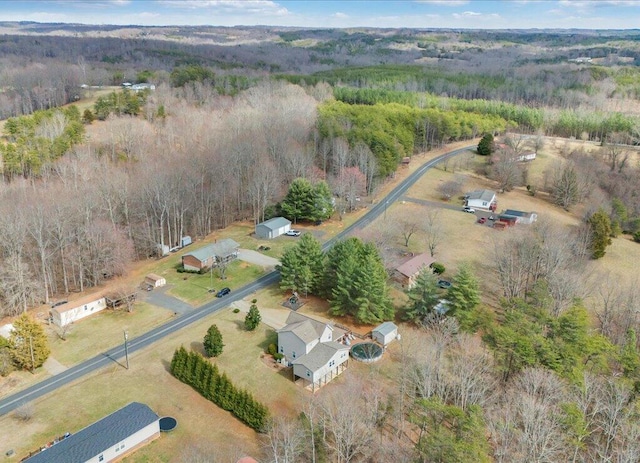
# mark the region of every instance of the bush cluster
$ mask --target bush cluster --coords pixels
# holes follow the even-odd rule
[[[212,364],[199,354],[195,352],[187,352],[185,348],[181,346],[175,352],[171,362],[171,373],[179,380],[191,386],[203,396],[225,410],[229,411],[235,416],[253,429],[260,432],[265,430],[269,416],[269,412],[267,407],[254,399],[248,391],[235,387],[225,373],[220,373],[216,364]]]

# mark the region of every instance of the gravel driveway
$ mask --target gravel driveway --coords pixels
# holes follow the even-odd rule
[[[272,269],[279,264],[279,260],[265,255],[259,252],[251,250],[243,249],[239,249],[238,259],[257,265],[259,265],[265,268]]]

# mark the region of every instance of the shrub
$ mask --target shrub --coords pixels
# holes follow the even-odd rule
[[[445,271],[445,266],[442,264],[438,262],[433,262],[430,267],[435,274],[440,275],[444,273]]]
[[[284,355],[280,353],[275,353],[273,356],[276,361],[279,361],[284,358]]]
[[[633,233],[633,240],[640,243],[640,231],[637,231]]]
[[[231,311],[235,314],[239,313],[240,311],[240,309],[236,308]]]
[[[276,344],[272,343],[268,345],[267,352],[267,353],[271,355],[275,355],[277,352],[277,348]]]

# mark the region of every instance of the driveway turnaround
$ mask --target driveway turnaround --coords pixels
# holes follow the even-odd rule
[[[162,325],[128,342],[128,353],[132,353],[145,348],[172,333],[224,308],[234,302],[243,299],[258,290],[278,282],[280,278],[279,273],[274,270],[241,288],[234,291],[225,298],[214,300],[205,304],[199,308],[174,318]],[[113,363],[122,363],[125,354],[124,346],[120,345],[27,388],[0,400],[0,415],[6,414],[23,404],[34,400],[74,381],[90,373]],[[474,148],[474,146],[467,146],[447,153],[428,161],[411,174],[399,185],[394,188],[388,195],[373,206],[359,219],[341,232],[323,244],[322,249],[326,251],[338,241],[343,239],[355,231],[363,228],[385,212],[387,207],[403,196],[410,187],[428,170],[444,160],[462,153]]]

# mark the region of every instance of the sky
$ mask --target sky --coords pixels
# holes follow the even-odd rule
[[[345,28],[350,27],[380,27],[506,29],[558,28],[601,29],[627,29],[640,28],[640,0],[399,0],[395,1],[379,0],[368,1],[354,0],[331,1],[317,0],[52,0],[24,1],[0,0],[0,21],[23,21],[131,25],[208,25],[219,26],[254,25]]]

